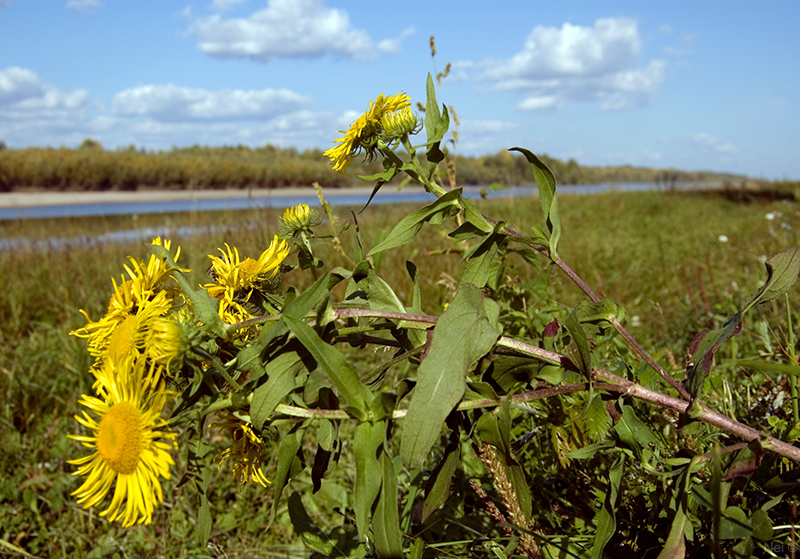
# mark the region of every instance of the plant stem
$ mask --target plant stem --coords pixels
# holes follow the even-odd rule
[[[614,329],[618,332],[633,351],[641,356],[645,362],[659,374],[671,387],[675,389],[682,398],[688,401],[692,399],[690,395],[679,381],[675,379],[649,355],[647,351],[641,346],[616,318],[612,316],[608,320]],[[579,275],[564,262],[558,254],[554,256],[550,253],[549,248],[538,243],[526,242],[527,245],[551,259],[588,297],[593,303],[601,300]],[[517,238],[524,238],[521,234],[512,228],[507,226],[503,229],[508,235]],[[496,220],[482,214],[485,219],[494,225]]]

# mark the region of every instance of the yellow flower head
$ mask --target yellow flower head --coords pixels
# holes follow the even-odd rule
[[[276,234],[269,247],[261,254],[257,260],[251,258],[241,259],[238,250],[227,245],[224,252],[221,248],[222,257],[209,256],[212,263],[212,274],[216,282],[205,286],[211,296],[221,299],[223,294],[227,291],[231,291],[237,295],[244,294],[244,300],[248,300],[251,290],[265,287],[269,281],[277,275],[281,263],[289,253],[289,247],[285,240],[280,240]]]
[[[369,109],[353,122],[348,131],[341,131],[345,136],[334,141],[340,144],[323,153],[330,159],[334,170],[343,174],[352,162],[352,158],[362,149],[366,152],[368,161],[375,155],[377,141],[383,131],[382,119],[384,115],[410,107],[410,97],[403,92],[392,96],[379,95],[374,102],[370,102]]]
[[[199,332],[188,307],[184,307],[166,316],[160,317],[151,324],[147,335],[146,354],[155,366],[163,367],[167,370],[177,371],[181,368],[185,354],[189,351],[193,339]]]
[[[129,354],[128,348],[137,347],[142,348],[143,340],[134,337],[146,333],[146,323],[156,317],[165,315],[174,304],[171,294],[164,290],[166,282],[175,268],[168,267],[164,259],[152,254],[146,263],[130,257],[130,265],[124,265],[128,279],[123,275],[119,284],[112,278],[113,292],[110,298],[106,315],[94,322],[85,311],[81,310],[88,322],[84,327],[71,332],[71,335],[86,338],[90,353],[96,357],[102,356],[113,342],[113,352],[118,356]],[[154,238],[151,244],[169,249],[171,244],[169,240]],[[115,338],[115,329],[125,324],[125,332],[118,333]],[[176,260],[181,252],[178,247]]]
[[[420,132],[422,124],[414,114],[409,105],[396,111],[385,113],[381,118],[381,123],[383,130],[381,134],[381,138],[384,142],[389,143],[397,139]]]
[[[168,451],[173,447],[175,434],[167,430],[167,424],[161,417],[161,413],[172,393],[151,372],[145,373],[144,359],[127,362],[129,367],[118,369],[112,361],[106,362],[100,375],[101,386],[97,397],[83,395],[79,403],[95,413],[97,420],[84,411],[74,419],[91,431],[91,435],[69,435],[94,452],[86,456],[69,462],[79,467],[73,474],[86,478],[81,486],[72,493],[84,508],[99,506],[113,488],[113,495],[109,506],[99,514],[126,527],[138,523],[150,524],[155,506],[164,500],[159,478],[170,479],[169,467],[174,463]]]
[[[280,237],[291,237],[295,232],[309,229],[321,223],[321,219],[317,211],[305,204],[300,204],[286,209],[281,217],[282,224],[279,231]]]
[[[219,424],[230,431],[230,435],[233,440],[232,446],[221,453],[219,468],[230,457],[233,461],[233,467],[234,477],[240,485],[250,481],[258,483],[263,486],[270,483],[260,468],[261,457],[264,451],[264,444],[262,440],[253,430],[250,425],[229,414],[225,421]]]

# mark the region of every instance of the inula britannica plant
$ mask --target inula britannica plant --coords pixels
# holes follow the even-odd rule
[[[79,503],[124,526],[153,523],[154,511],[172,498],[176,473],[183,491],[200,494],[196,536],[206,542],[215,526],[207,497],[212,474],[227,470],[237,483],[272,492],[269,521],[288,512],[296,537],[323,557],[599,557],[605,554],[680,558],[691,552],[747,556],[775,541],[788,543],[800,452],[797,405],[770,410],[775,419],[754,425],[721,410],[715,377],[726,348],[747,325],[752,309],[765,313],[789,301],[800,266],[800,250],[792,247],[766,261],[766,280],[719,328],[700,332],[686,348],[686,370],[667,369],[627,331],[624,306],[599,295],[561,258],[562,231],[555,177],[538,157],[522,147],[511,150],[528,162],[539,192],[519,203],[531,205],[531,223],[514,223],[482,213],[463,191],[442,181],[451,111],[437,102],[435,80],[428,76],[424,109],[417,115],[407,94],[379,95],[325,155],[340,174],[359,156],[383,163],[381,172],[362,178],[374,185],[373,196],[396,176],[420,184],[431,200],[402,218],[373,246],[364,245],[356,222],[341,226],[321,195],[330,233],[320,234],[321,214],[304,204],[287,209],[271,242],[260,254],[246,254],[226,243],[210,256],[206,282],[192,282],[171,242],[155,238],[145,261],[132,257],[112,283],[107,313],[77,330],[92,357],[93,392],[82,397],[81,434],[73,437],[87,449],[74,463],[82,484],[73,493]],[[381,256],[420,243],[423,230],[450,244],[439,256],[460,259],[459,271],[449,278],[446,306],[422,301],[420,283],[432,281],[421,264],[408,261],[405,286],[389,285],[376,264]],[[330,483],[348,487],[336,509],[318,519],[307,499]],[[790,335],[786,363],[773,363],[773,380],[797,396],[797,363]],[[571,284],[584,300],[568,306],[552,299],[548,284],[559,279]],[[314,250],[332,241],[353,266],[329,267]],[[530,277],[515,276],[511,262],[524,262]],[[736,370],[742,377],[753,374],[753,363]],[[286,280],[307,275],[303,289]]]

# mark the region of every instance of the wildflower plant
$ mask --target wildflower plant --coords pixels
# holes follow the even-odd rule
[[[512,148],[529,162],[538,190],[539,221],[523,231],[504,220],[483,215],[460,188],[445,189],[438,180],[449,119],[447,107],[438,105],[433,78],[428,77],[424,119],[413,115],[408,95],[379,96],[325,155],[342,174],[357,156],[383,161],[383,171],[363,179],[375,184],[372,195],[399,174],[424,186],[433,200],[401,219],[375,247],[354,243],[351,268],[327,268],[313,252],[317,242],[339,238],[347,227],[326,236],[313,231],[322,222],[317,211],[304,205],[285,210],[279,233],[258,258],[244,257],[228,244],[211,258],[209,282],[194,286],[168,242],[154,241],[148,263],[132,260],[121,283],[114,283],[108,314],[78,330],[94,359],[95,392],[80,402],[100,419],[84,414],[77,421],[91,433],[74,437],[93,452],[75,462],[85,483],[74,493],[83,506],[98,506],[114,492],[103,514],[126,525],[151,522],[176,450],[185,452],[190,465],[181,482],[201,495],[197,535],[205,541],[213,528],[207,497],[211,471],[230,466],[236,481],[271,488],[270,520],[286,505],[295,531],[311,550],[329,557],[427,557],[446,547],[453,557],[600,557],[609,545],[636,555],[655,549],[664,557],[684,557],[688,550],[727,550],[746,557],[786,520],[800,460],[800,422],[796,405],[776,420],[753,427],[717,410],[714,383],[715,357],[742,329],[749,310],[786,297],[800,272],[800,249],[794,247],[766,261],[767,280],[719,328],[700,332],[688,348],[685,370],[665,369],[625,328],[625,307],[597,294],[559,255],[562,234],[555,177],[539,157],[524,148]],[[462,256],[460,277],[452,279],[453,297],[439,314],[424,313],[420,287],[425,271],[407,263],[412,288],[406,301],[380,276],[373,263],[384,253],[415,241],[426,223],[444,228]],[[300,493],[282,494],[304,471],[317,492],[344,461],[352,466],[352,485],[338,526],[318,526],[306,510]],[[545,267],[558,270],[586,299],[568,307],[549,299]],[[750,362],[739,374],[761,366],[791,377],[798,372],[792,338],[787,363]],[[539,267],[542,278],[515,278],[509,266],[512,256]],[[364,371],[356,356],[373,346],[389,349],[379,364]],[[311,274],[310,287],[282,286],[278,279],[291,271]],[[449,540],[451,527],[469,525],[473,540]],[[207,440],[214,429],[230,446],[214,450]],[[777,476],[759,477],[764,463],[772,464]],[[641,510],[641,516],[616,514],[621,507]]]

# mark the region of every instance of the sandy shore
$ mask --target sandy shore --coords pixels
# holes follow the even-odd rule
[[[161,191],[155,190],[125,191],[75,192],[54,192],[40,191],[0,193],[0,208],[19,208],[43,206],[54,206],[78,204],[144,202],[152,202],[182,200],[247,198],[263,198],[305,195],[315,195],[314,188],[291,187],[289,188],[242,190],[179,190]],[[368,194],[373,190],[371,186],[324,189],[325,197],[334,197],[340,195]],[[393,192],[396,187],[385,187]],[[409,185],[408,190],[413,190]]]

